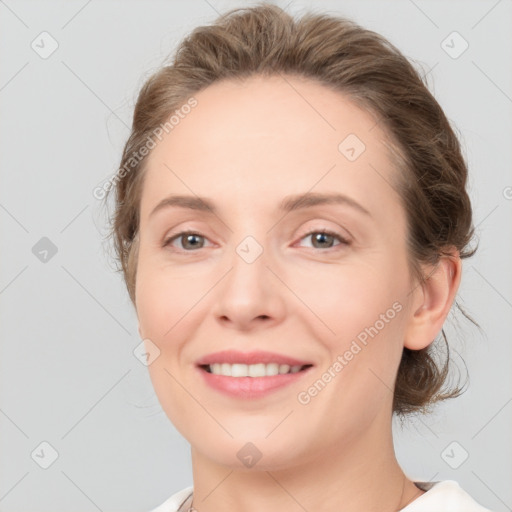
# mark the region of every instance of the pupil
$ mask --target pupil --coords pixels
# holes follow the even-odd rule
[[[325,243],[326,240],[325,239],[327,236],[327,239],[332,239],[332,235],[329,235],[325,233],[318,233],[315,238],[315,240],[321,243]]]
[[[197,235],[191,234],[187,235],[185,235],[186,240],[186,244],[185,245],[189,244],[192,240],[191,246],[192,244],[192,247],[197,247],[197,242],[195,245],[194,240],[194,239],[198,239]]]

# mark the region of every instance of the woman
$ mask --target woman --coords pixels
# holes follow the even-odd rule
[[[472,215],[466,188],[467,170],[457,139],[444,114],[410,63],[384,38],[345,19],[309,14],[297,21],[276,6],[264,4],[227,13],[210,26],[196,28],[178,48],[174,61],[151,77],[141,89],[115,186],[116,209],[112,233],[128,290],[137,313],[152,382],[164,412],[191,445],[194,485],[175,494],[153,512],[292,510],[361,512],[486,511],[454,481],[411,482],[395,458],[392,436],[392,416],[425,411],[434,403],[460,394],[460,389],[443,390],[448,368],[436,362],[431,350],[455,299],[461,277],[461,260],[471,255]]]

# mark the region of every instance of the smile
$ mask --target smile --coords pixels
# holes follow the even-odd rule
[[[208,365],[203,365],[202,368],[206,371],[212,374],[238,378],[241,377],[252,377],[254,378],[297,373],[312,365],[297,365],[291,366],[287,364],[270,363],[245,364],[216,363]]]
[[[265,351],[242,352],[238,350],[225,350],[220,352],[213,353],[205,356],[196,361],[196,367],[203,381],[210,389],[236,399],[252,399],[263,398],[296,382],[310,372],[314,365],[308,361],[299,359],[291,356]]]

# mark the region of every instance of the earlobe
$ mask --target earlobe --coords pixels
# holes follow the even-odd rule
[[[418,298],[414,301],[405,335],[404,346],[412,350],[420,350],[432,343],[441,330],[452,305],[459,287],[461,276],[461,261],[458,251],[454,250],[450,256],[443,256],[436,266],[428,268],[427,277],[418,287],[415,294]]]

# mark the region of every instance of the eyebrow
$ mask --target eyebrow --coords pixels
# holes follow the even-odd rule
[[[340,204],[349,206],[362,213],[371,217],[370,212],[360,204],[348,196],[336,193],[313,193],[309,192],[303,194],[288,196],[283,199],[278,208],[284,212],[289,212],[324,204]],[[177,207],[206,212],[216,215],[218,213],[218,209],[210,199],[204,197],[184,195],[171,195],[161,200],[150,213],[150,218],[158,212],[169,207]]]

